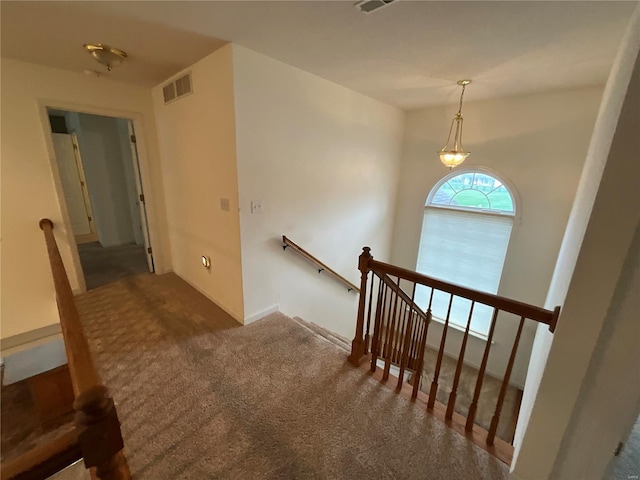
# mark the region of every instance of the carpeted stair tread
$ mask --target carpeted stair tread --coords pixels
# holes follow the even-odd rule
[[[346,339],[337,334],[326,329],[312,322],[308,322],[304,320],[299,317],[293,317],[293,320],[302,326],[308,329],[317,335],[338,347],[346,352],[350,352],[351,347],[351,343]]]

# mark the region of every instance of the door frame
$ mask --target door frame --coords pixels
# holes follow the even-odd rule
[[[78,141],[77,135],[75,132],[70,134],[73,146],[75,161],[81,184],[81,188],[89,225],[90,233],[86,235],[74,235],[77,243],[85,243],[98,241],[97,232],[87,185],[84,167]]]
[[[45,135],[45,141],[56,193],[60,205],[64,226],[59,235],[64,236],[70,249],[73,270],[79,286],[77,293],[86,292],[86,283],[80,260],[77,244],[73,233],[57,164],[47,109],[61,110],[124,119],[132,122],[136,133],[138,162],[140,181],[145,194],[145,199],[147,218],[147,227],[149,231],[149,245],[156,254],[156,245],[160,245],[158,226],[153,186],[151,180],[151,170],[148,158],[147,135],[144,124],[144,118],[142,114],[134,112],[50,99],[38,99],[38,106],[42,128]],[[162,263],[161,255],[154,255],[154,273],[164,272],[166,266]]]
[[[145,191],[140,172],[139,157],[137,142],[138,142],[133,121],[127,120],[127,127],[129,146],[133,162],[134,174],[134,181],[138,197],[137,202],[139,209],[138,213],[141,220],[143,239],[145,248],[145,252],[150,271],[155,272],[154,258],[150,240],[151,235],[149,229],[148,213],[147,212]]]

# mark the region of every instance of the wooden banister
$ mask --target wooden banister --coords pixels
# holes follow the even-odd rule
[[[284,235],[282,237],[283,249],[290,247],[295,251],[319,267],[319,273],[326,272],[334,277],[347,286],[348,291],[353,291],[360,294],[360,288],[332,269],[324,263],[308,252]]]
[[[100,377],[95,367],[90,353],[88,344],[75,303],[74,295],[71,288],[62,259],[55,240],[52,221],[48,219],[42,219],[39,226],[44,232],[45,239],[54,282],[61,327],[65,342],[65,347],[75,396],[77,397],[83,392],[102,384]]]
[[[438,290],[479,303],[492,306],[504,311],[549,325],[550,332],[554,332],[560,310],[558,306],[554,311],[548,310],[504,297],[445,282],[404,268],[371,259],[369,263],[369,268],[376,273],[394,276]]]
[[[87,468],[95,468],[95,476],[102,480],[129,480],[131,476],[123,451],[124,446],[114,403],[103,384],[93,361],[88,343],[64,265],[53,233],[54,225],[50,219],[42,219],[38,226],[43,230],[54,283],[62,333],[75,397],[74,407],[77,412],[75,420],[78,433],[78,441]]]
[[[363,348],[362,333],[366,310],[367,332],[364,343],[368,345],[371,319],[374,321],[370,352],[370,372],[375,375],[379,361],[385,361],[380,377],[384,384],[392,377],[391,366],[397,367],[396,391],[405,391],[405,371],[410,370],[411,399],[417,399],[422,388],[428,395],[421,394],[425,401],[427,409],[432,413],[442,407],[442,417],[449,425],[456,424],[458,429],[476,438],[475,431],[482,431],[485,446],[493,449],[494,441],[505,443],[496,437],[522,331],[525,320],[531,320],[548,325],[550,330],[554,331],[561,308],[557,307],[552,311],[514,300],[449,283],[403,268],[375,260],[366,246],[359,258],[362,287],[355,335],[349,360],[356,366],[368,349]],[[505,370],[490,425],[485,425],[485,411],[478,415],[480,399],[498,316],[501,311],[517,315],[520,319],[517,332]],[[481,363],[475,378],[463,370],[468,343],[478,303],[492,307],[493,313]],[[432,306],[435,291],[444,293],[449,300],[440,337],[436,358],[427,370],[424,366],[427,337],[432,317]],[[445,352],[450,324],[464,327],[456,359],[446,359],[448,365],[452,365],[451,360],[455,360],[455,371],[452,379],[442,373],[445,366]],[[458,403],[458,387],[475,379],[475,387],[471,404],[467,407],[461,399]],[[453,305],[456,298],[471,301],[465,324],[461,324],[461,319],[454,317]],[[418,285],[431,289],[426,312],[414,302]],[[443,389],[449,389],[447,407],[438,402],[437,396]],[[420,386],[425,374],[430,378],[432,384]],[[468,408],[467,418],[460,422],[461,416],[458,412]],[[425,301],[428,291],[420,291],[420,301]],[[513,316],[506,316],[505,322],[514,322]],[[477,417],[484,428],[475,423]],[[371,291],[366,292],[367,284]],[[370,273],[371,281],[367,282]]]

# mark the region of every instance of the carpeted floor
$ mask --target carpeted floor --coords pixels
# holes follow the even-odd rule
[[[128,276],[141,274],[149,271],[147,260],[143,245],[132,244],[105,248],[98,242],[78,244],[78,250],[87,288],[90,290]]]
[[[509,475],[506,466],[408,401],[347,363],[344,352],[285,316],[276,313],[247,327],[239,327],[230,317],[174,275],[129,277],[79,296],[78,304],[97,363],[116,401],[126,445],[125,451],[135,479],[305,478],[502,479]]]

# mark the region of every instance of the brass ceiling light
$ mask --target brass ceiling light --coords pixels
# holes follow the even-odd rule
[[[127,55],[124,51],[109,46],[109,45],[97,43],[99,44],[84,44],[84,47],[97,62],[105,66],[108,71],[110,71],[114,68],[122,64]]]
[[[466,86],[470,84],[472,80],[460,80],[456,83],[462,87],[462,90],[460,98],[459,109],[452,121],[447,141],[445,145],[438,153],[443,164],[451,169],[459,165],[469,156],[470,152],[465,152],[462,143],[463,120],[462,109],[463,98]],[[453,147],[449,147],[454,125],[455,123],[455,130]]]

